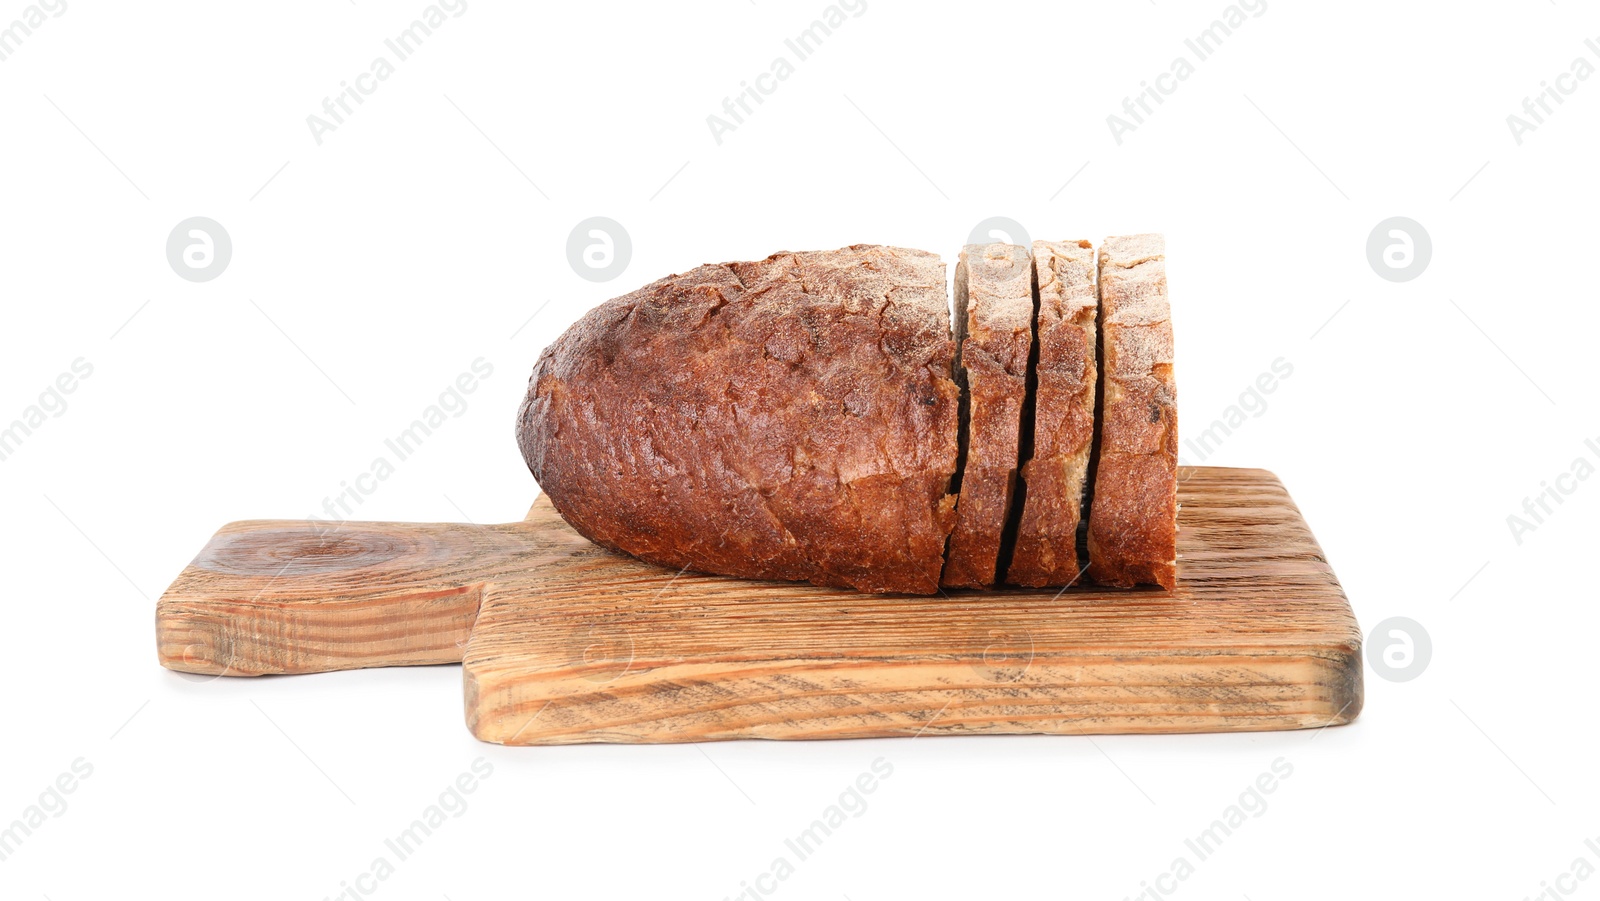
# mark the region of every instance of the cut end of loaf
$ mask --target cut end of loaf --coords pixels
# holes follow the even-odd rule
[[[1099,325],[1101,396],[1087,542],[1090,578],[1099,584],[1120,588],[1152,583],[1171,591],[1176,582],[1177,453],[1176,390],[1173,369],[1173,344],[1162,236],[1150,234],[1107,238],[1099,251]]]

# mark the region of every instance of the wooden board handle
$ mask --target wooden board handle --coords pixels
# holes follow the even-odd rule
[[[185,672],[239,676],[315,672],[353,668],[459,662],[478,611],[484,584],[511,571],[525,571],[560,552],[528,524],[489,525],[290,521],[265,520],[234,522],[220,529],[162,596],[157,605],[156,624],[159,660],[164,667]]]

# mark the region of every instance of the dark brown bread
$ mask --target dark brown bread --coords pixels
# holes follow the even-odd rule
[[[1004,576],[1008,584],[1031,587],[1071,585],[1082,572],[1076,545],[1095,427],[1097,290],[1095,253],[1089,240],[1069,242],[1033,242],[1033,263],[1037,290],[1035,383],[1032,455],[1021,467],[1023,505],[1010,564]]]
[[[965,246],[958,262],[955,284],[955,328],[960,347],[958,375],[967,398],[964,465],[960,478],[956,525],[951,535],[941,582],[944,587],[985,587],[995,583],[1002,536],[1016,484],[1021,411],[1025,400],[1027,367],[1032,337],[1032,272],[1028,248],[1006,244]]]
[[[837,251],[776,254],[761,262],[708,265],[654,283],[592,309],[542,354],[519,416],[519,442],[532,473],[563,517],[588,539],[663,566],[760,579],[800,580],[872,592],[936,593],[946,541],[955,519],[951,484],[958,452],[958,401],[942,261],[923,251],[857,244]]]
[[[1107,238],[1099,251],[1099,322],[1103,352],[1099,450],[1088,531],[1089,577],[1099,584],[1121,587],[1156,583],[1169,590],[1175,586],[1176,544],[1177,433],[1172,331],[1164,261],[1164,240],[1159,234]]]

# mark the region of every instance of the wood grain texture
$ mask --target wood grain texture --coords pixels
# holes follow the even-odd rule
[[[1287,492],[1272,474],[1259,470],[1186,468],[1181,471],[1180,578],[1173,592],[1078,589],[953,592],[947,597],[876,596],[799,584],[753,582],[663,570],[598,548],[571,531],[549,505],[536,504],[528,521],[548,539],[545,561],[482,589],[482,607],[463,658],[467,723],[480,740],[510,744],[695,741],[744,738],[809,739],[926,734],[1184,732],[1314,728],[1353,721],[1362,706],[1361,634],[1340,586]]]
[[[561,552],[547,529],[529,522],[495,526],[360,522],[244,521],[224,526],[158,600],[156,622],[158,652],[161,665],[184,672],[241,676],[315,672],[366,667],[459,662],[486,583],[503,581],[561,563],[550,554]]]

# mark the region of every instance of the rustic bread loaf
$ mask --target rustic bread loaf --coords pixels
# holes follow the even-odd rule
[[[944,587],[983,587],[995,584],[1002,539],[1016,484],[1021,413],[1026,393],[1026,377],[1032,334],[1032,270],[1028,247],[1000,243],[966,246],[961,253],[954,282],[954,323],[960,348],[957,375],[965,402],[963,466],[958,481],[959,498],[941,583]]]
[[[1089,577],[1104,585],[1175,584],[1177,446],[1171,329],[1160,235],[1107,238],[1096,261],[1088,242],[973,245],[962,250],[955,286],[955,337],[945,303],[943,263],[926,252],[863,244],[827,252],[777,254],[763,261],[703,266],[604,303],[584,316],[541,356],[519,415],[519,443],[532,472],[559,511],[581,533],[600,544],[661,565],[751,578],[797,580],[878,592],[933,593],[944,587],[1065,586],[1080,574],[1078,533],[1087,534]]]
[[[1034,241],[1032,247],[1037,299],[1032,401],[1033,421],[1030,455],[1021,465],[1020,514],[1011,559],[1004,575],[1007,584],[1031,587],[1071,585],[1081,573],[1077,543],[1095,427],[1095,403],[1097,379],[1096,319],[1097,315],[1096,261],[1090,241],[1066,242]]]
[[[1099,584],[1120,587],[1155,583],[1171,591],[1175,584],[1176,546],[1177,433],[1172,331],[1164,261],[1164,239],[1158,234],[1106,238],[1099,251],[1099,326],[1102,352],[1102,393],[1097,458],[1088,531],[1089,577]]]
[[[934,593],[938,588],[946,541],[956,517],[950,488],[957,464],[959,404],[942,262],[934,254],[890,247],[858,245],[834,251],[776,254],[760,262],[708,265],[654,283],[592,309],[541,355],[519,416],[519,442],[532,473],[559,512],[576,530],[597,543],[664,566],[761,579],[798,580],[875,592]]]

